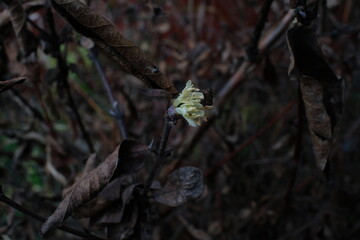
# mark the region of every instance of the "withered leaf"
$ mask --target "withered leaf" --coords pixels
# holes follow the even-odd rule
[[[84,176],[86,175],[94,169],[96,168],[96,157],[97,157],[96,153],[93,153],[89,155],[86,161],[83,171],[82,175]]]
[[[164,187],[160,190],[154,192],[153,199],[157,202],[173,207],[178,206],[190,200],[196,199],[200,196],[204,189],[203,178],[203,174],[201,170],[195,167],[188,166],[190,167],[182,167],[176,170],[168,176],[167,182]]]
[[[288,31],[287,36],[289,48],[292,55],[292,62],[289,70],[297,75],[299,79],[302,97],[304,103],[313,145],[317,167],[324,172],[328,163],[331,151],[336,138],[336,134],[343,111],[343,91],[344,87],[342,79],[339,79],[332,70],[324,58],[313,29],[304,25],[299,26],[295,26]]]
[[[106,158],[104,162],[81,179],[66,196],[54,212],[41,227],[41,235],[43,235],[59,226],[63,220],[70,216],[74,211],[87,202],[94,198],[101,189],[103,189],[113,176],[118,163],[119,145],[112,154]]]
[[[139,89],[139,92],[146,96],[150,97],[154,97],[165,98],[171,99],[172,95],[167,91],[160,89]]]
[[[155,156],[154,155],[151,150],[148,146],[137,141],[129,139],[126,139],[121,142],[119,153],[119,166],[116,171],[115,176],[132,173],[136,173],[140,171],[144,166],[145,161]]]
[[[137,204],[133,203],[131,207],[127,208],[124,214],[124,217],[121,223],[114,224],[110,224],[107,226],[108,234],[108,239],[111,240],[118,240],[131,239],[133,238],[129,238],[134,234],[134,229],[136,225],[139,215],[139,210]]]
[[[73,190],[73,189],[77,184],[78,181],[83,177],[90,173],[90,171],[96,168],[95,161],[96,163],[96,153],[93,153],[89,155],[86,161],[86,163],[82,173],[80,174],[82,175],[77,176],[75,180],[74,184],[71,185],[65,188],[62,193],[62,196],[66,196],[69,192]]]
[[[121,193],[121,202],[115,206],[106,210],[102,215],[96,216],[91,218],[90,224],[95,227],[104,226],[104,225],[113,224],[119,223],[123,221],[123,218],[124,214],[127,210],[127,209],[132,207],[132,201],[134,196],[133,194],[136,187],[140,185],[140,183],[133,183],[124,190]]]
[[[0,93],[1,93],[12,88],[13,87],[19,84],[21,84],[28,78],[24,77],[16,77],[18,78],[14,78],[9,80],[4,81],[0,81]]]
[[[143,52],[131,41],[122,36],[116,26],[103,17],[95,13],[87,6],[80,1],[76,0],[51,0],[53,6],[74,28],[79,33],[91,39],[102,48],[121,65],[125,69],[143,82],[147,87],[157,89],[163,89],[175,95],[177,92],[170,80],[166,78],[164,74],[160,72],[157,66],[147,58]]]
[[[44,234],[57,227],[65,219],[85,204],[96,197],[101,190],[113,179],[123,174],[134,173],[140,170],[143,166],[144,162],[147,158],[151,154],[147,146],[136,141],[125,139],[107,159],[97,167],[84,176],[77,182],[76,182],[52,215],[47,220],[42,226],[41,233]]]
[[[95,198],[88,202],[80,208],[73,214],[75,218],[83,218],[96,216],[102,213],[115,202],[119,201],[121,198],[121,192],[123,192],[125,187],[129,185],[133,180],[131,175],[123,175],[110,182]]]

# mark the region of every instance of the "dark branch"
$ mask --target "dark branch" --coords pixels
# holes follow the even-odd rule
[[[254,30],[253,35],[252,41],[250,45],[247,49],[247,55],[250,61],[252,62],[256,62],[258,58],[259,52],[258,44],[261,36],[261,34],[265,26],[266,20],[267,22],[267,17],[270,10],[271,5],[273,1],[274,0],[266,0],[265,4],[264,5],[261,10],[261,16]]]
[[[46,218],[37,214],[26,208],[9,198],[4,194],[2,189],[2,185],[0,185],[0,202],[2,202],[22,213],[36,220],[41,222],[45,222]],[[97,240],[104,240],[104,239],[87,233],[67,226],[61,226],[57,227],[61,230],[86,239]]]
[[[51,42],[49,43],[53,45],[53,54],[57,61],[59,68],[59,82],[60,86],[64,87],[67,95],[68,101],[69,106],[73,113],[82,133],[85,140],[91,152],[95,151],[91,140],[87,131],[86,130],[81,117],[76,106],[76,104],[71,93],[70,87],[68,81],[68,73],[69,69],[61,53],[60,48],[59,35],[56,33],[54,19],[52,12],[49,7],[47,10],[46,18],[49,24],[50,29],[51,33]]]
[[[171,129],[173,125],[173,121],[166,114],[164,121],[164,126],[160,144],[159,149],[155,163],[145,183],[144,189],[142,195],[146,196],[154,179],[158,174],[159,173],[167,154],[165,153],[166,145]]]
[[[90,59],[94,62],[96,68],[106,92],[108,98],[112,107],[111,115],[115,118],[119,129],[121,138],[123,139],[127,138],[127,133],[125,127],[124,121],[123,119],[124,115],[122,111],[121,112],[118,103],[118,101],[116,101],[112,93],[111,89],[104,73],[97,57],[94,49],[93,47],[90,51],[89,49],[89,55]]]

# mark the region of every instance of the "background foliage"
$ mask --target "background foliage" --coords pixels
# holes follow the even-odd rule
[[[178,208],[159,207],[159,216],[153,231],[153,239],[356,239],[360,235],[359,210],[359,143],[360,57],[359,53],[360,5],[354,0],[328,1],[329,8],[320,8],[317,29],[318,38],[325,56],[334,72],[345,79],[345,110],[337,143],[333,150],[329,182],[325,183],[316,169],[307,125],[300,125],[304,137],[301,143],[300,164],[293,160],[299,121],[296,105],[298,89],[297,82],[289,79],[288,70],[290,56],[286,43],[285,34],[280,35],[246,76],[233,95],[216,110],[220,115],[186,154],[182,150],[193,130],[180,120],[173,130],[168,143],[173,149],[173,156],[168,161],[161,174],[161,180],[177,166],[197,166],[205,172],[206,190],[199,200]],[[18,76],[28,76],[26,82],[0,95],[0,180],[6,195],[43,216],[49,216],[60,200],[63,188],[74,181],[77,174],[84,166],[84,160],[91,151],[80,130],[73,112],[69,106],[64,88],[55,83],[59,66],[53,50],[42,40],[36,46],[37,58],[22,57],[16,37],[8,16],[6,5],[0,4],[0,77],[5,80]],[[201,89],[212,88],[215,96],[246,59],[246,48],[250,43],[264,1],[227,1],[213,0],[149,1],[119,0],[115,1],[91,1],[91,8],[114,23],[125,37],[132,40],[152,59],[180,91],[189,78]],[[81,37],[58,15],[54,13],[56,30],[62,41],[59,49],[69,68],[69,86],[86,130],[100,159],[104,159],[119,144],[120,138],[116,123],[108,113],[111,108],[97,72],[86,48],[81,45]],[[124,114],[125,125],[131,138],[147,143],[160,138],[167,101],[161,98],[150,97],[142,93],[144,85],[132,76],[122,72],[114,61],[100,51],[99,61]],[[1,203],[0,208],[0,233],[4,239],[38,239],[40,224]],[[47,3],[43,1],[26,1],[27,17],[47,33],[51,31],[45,9]],[[289,8],[288,1],[274,0],[263,33],[264,37],[273,34],[278,22],[286,15]],[[250,138],[252,142],[225,164],[217,164]],[[252,138],[258,131],[271,122],[290,103],[285,114],[276,120],[271,127]],[[32,24],[27,23],[28,29],[37,39],[42,39],[44,34]],[[58,230],[50,239],[77,239]]]

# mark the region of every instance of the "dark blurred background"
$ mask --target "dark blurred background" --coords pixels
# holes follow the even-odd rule
[[[231,95],[220,105],[212,110],[218,115],[189,147],[185,147],[196,129],[189,127],[186,121],[179,121],[172,131],[168,144],[173,150],[172,157],[167,162],[160,176],[160,181],[177,166],[199,166],[205,173],[206,190],[199,200],[177,208],[159,207],[159,216],[153,230],[153,239],[200,239],[360,239],[360,173],[360,48],[360,3],[356,0],[328,0],[319,7],[319,16],[316,20],[316,32],[325,57],[335,73],[345,81],[345,109],[337,141],[332,154],[329,181],[325,182],[316,166],[305,116],[298,116],[298,83],[287,76],[290,57],[285,32],[281,33],[249,68],[247,73]],[[84,159],[91,152],[80,130],[73,113],[64,100],[66,94],[55,84],[58,65],[55,58],[45,50],[50,47],[40,41],[36,43],[36,56],[21,57],[18,42],[9,19],[8,7],[0,1],[0,76],[3,81],[18,76],[29,76],[26,82],[0,95],[0,180],[6,195],[43,216],[48,216],[60,201],[62,189],[73,180],[84,165]],[[179,1],[102,0],[91,2],[91,8],[114,23],[125,37],[135,42],[159,67],[180,91],[190,78],[201,89],[212,88],[215,97],[246,60],[246,48],[251,44],[253,32],[265,1],[177,0]],[[111,153],[120,140],[116,123],[108,113],[111,108],[97,72],[87,50],[80,43],[82,38],[54,11],[56,31],[63,38],[60,48],[69,68],[69,85],[78,110],[95,149],[101,159]],[[125,74],[113,60],[100,50],[99,60],[125,118],[125,124],[131,138],[139,140],[147,144],[160,137],[167,103],[165,99],[146,96],[142,92],[144,85],[131,75]],[[0,235],[4,240],[38,239],[39,223],[1,203],[0,208]],[[38,40],[43,34],[33,24],[46,31],[50,31],[45,9],[47,1],[24,1],[27,16],[34,24],[27,23],[28,29]],[[273,34],[290,9],[288,0],[275,0],[272,4],[261,39]],[[294,158],[294,151],[299,127],[303,134],[299,163]],[[70,235],[58,231],[48,239],[77,239]]]

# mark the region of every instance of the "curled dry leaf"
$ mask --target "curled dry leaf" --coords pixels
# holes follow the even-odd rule
[[[164,187],[160,190],[154,192],[153,199],[157,202],[173,207],[178,206],[190,200],[196,199],[200,196],[204,189],[203,178],[203,174],[201,170],[195,167],[188,166],[190,167],[183,167],[176,170],[168,176],[167,182]]]
[[[41,235],[43,235],[59,226],[63,220],[70,216],[73,212],[87,202],[94,198],[99,191],[104,188],[113,176],[118,163],[118,154],[120,146],[118,146],[114,152],[102,163],[98,167],[93,170],[87,175],[82,178],[79,182],[75,184],[73,188],[66,196],[54,212],[41,227]]]
[[[144,89],[139,89],[139,92],[145,96],[152,97],[166,98],[171,99],[172,97],[171,93],[168,92],[168,91],[160,89],[146,89],[142,88]]]
[[[344,87],[342,79],[337,78],[325,59],[318,43],[313,28],[302,25],[300,26],[295,26],[288,31],[287,35],[288,43],[292,56],[292,62],[289,69],[291,73],[295,73],[299,79],[300,83],[302,98],[304,102],[316,160],[317,166],[320,170],[324,171],[328,163],[330,154],[336,137],[337,128],[343,112],[343,91]]]
[[[133,181],[133,177],[130,175],[125,175],[117,178],[109,183],[94,199],[90,201],[80,208],[74,213],[74,218],[82,218],[91,217],[95,218],[103,214],[108,208],[112,208],[112,204],[121,200],[121,195],[125,188],[130,185]]]
[[[18,78],[14,78],[9,80],[4,81],[0,81],[0,93],[1,93],[12,88],[13,87],[19,84],[22,84],[26,79],[26,77],[16,77]]]
[[[110,240],[117,240],[132,239],[134,238],[130,238],[134,233],[134,229],[136,225],[139,215],[139,211],[138,206],[134,203],[132,207],[127,208],[125,212],[124,211],[124,216],[122,221],[116,224],[110,224],[107,226],[108,238]]]
[[[130,208],[132,208],[133,193],[136,187],[137,187],[141,184],[139,183],[134,183],[124,188],[124,189],[121,193],[121,202],[109,208],[102,214],[91,218],[90,225],[96,227],[104,226],[106,225],[119,223],[123,221],[123,217],[125,212]]]
[[[121,142],[119,153],[119,166],[116,171],[115,175],[118,176],[126,174],[136,173],[143,169],[145,161],[154,157],[154,155],[151,150],[148,146],[137,141],[129,139],[126,139]]]
[[[147,87],[157,89],[163,89],[175,95],[177,92],[170,80],[166,78],[164,74],[160,72],[157,66],[147,58],[143,52],[131,41],[122,36],[116,26],[103,17],[91,11],[89,7],[77,0],[51,0],[52,4],[57,11],[74,27],[77,32],[91,39],[108,53],[112,57],[125,69],[143,82]]]
[[[52,215],[47,220],[42,226],[41,233],[45,234],[60,225],[62,221],[68,217],[75,211],[76,211],[85,204],[95,198],[102,189],[111,181],[117,177],[124,174],[137,172],[142,168],[146,159],[152,155],[147,146],[136,141],[127,139],[122,141],[122,142],[110,156],[96,168],[91,171],[76,182]],[[88,204],[87,207],[91,207]],[[104,208],[102,206],[98,208]]]
[[[92,170],[96,168],[96,164],[95,166],[96,160],[96,153],[93,153],[89,155],[86,161],[86,163],[82,173],[75,178],[75,183],[67,187],[63,190],[62,195],[63,197],[67,195],[69,192],[73,190],[73,189],[76,185],[79,180],[83,177],[90,173]]]

